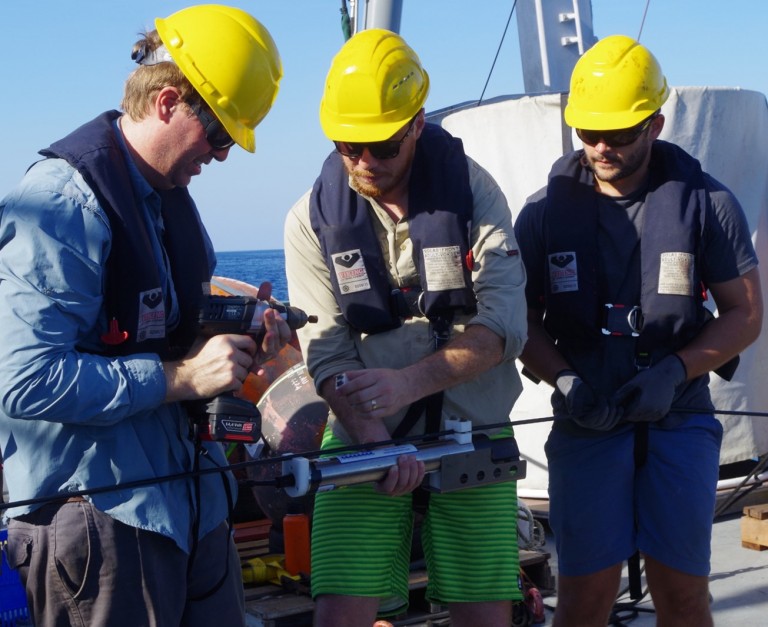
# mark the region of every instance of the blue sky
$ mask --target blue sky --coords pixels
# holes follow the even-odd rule
[[[129,51],[140,30],[152,27],[154,17],[164,17],[194,2],[170,0],[1,0],[0,5],[5,55],[0,68],[0,143],[0,197],[11,189],[36,157],[36,152],[101,112],[119,105],[125,78],[133,68]],[[255,155],[234,147],[227,162],[208,165],[190,187],[216,247],[219,251],[282,248],[283,219],[293,202],[311,185],[331,145],[321,133],[317,115],[320,95],[330,60],[343,42],[340,24],[340,0],[241,0],[234,3],[260,19],[271,32],[281,52],[285,75],[273,110],[256,130],[257,150]],[[727,3],[704,0],[651,0],[641,39],[657,56],[672,86],[708,85],[741,87],[768,94],[768,35],[768,3],[764,0],[731,0]],[[401,33],[417,52],[430,75],[432,87],[427,106],[428,111],[480,97],[514,0],[404,0]],[[617,33],[638,37],[646,0],[592,0],[595,34],[599,37]],[[484,98],[524,92],[516,23],[514,15]],[[524,153],[524,145],[509,148]]]

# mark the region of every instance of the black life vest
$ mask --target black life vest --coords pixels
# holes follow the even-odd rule
[[[466,158],[461,140],[454,138],[438,126],[427,123],[417,144],[410,177],[408,223],[423,294],[423,311],[430,320],[452,315],[456,310],[472,311],[476,306],[469,264],[469,239],[473,209],[473,200]],[[348,176],[340,156],[335,151],[326,160],[311,193],[310,216],[312,227],[319,240],[328,266],[336,299],[347,322],[355,329],[370,334],[394,329],[402,324],[401,313],[393,302],[391,285],[371,216],[369,202],[349,187]],[[459,255],[463,284],[445,289],[431,289],[427,284],[427,254],[449,254],[449,250]],[[351,291],[339,282],[340,275],[344,282],[361,280]]]
[[[128,332],[127,340],[115,345],[104,344],[103,355],[126,355],[144,352],[158,353],[162,358],[176,355],[190,346],[197,332],[198,316],[204,285],[210,281],[210,262],[205,244],[206,235],[195,205],[185,187],[160,192],[164,225],[163,244],[168,257],[180,315],[179,323],[173,330],[146,324],[147,319],[154,315],[163,320],[167,320],[160,276],[151,244],[153,226],[146,224],[141,206],[137,202],[125,157],[112,124],[121,114],[117,111],[109,111],[92,120],[40,152],[45,157],[57,157],[65,160],[80,173],[95,195],[108,218],[112,233],[111,250],[106,263],[105,305],[109,319],[116,319],[120,329]],[[140,325],[140,316],[144,316],[144,323]],[[141,332],[149,327],[151,333]]]
[[[644,319],[636,353],[659,356],[670,353],[690,341],[709,317],[703,304],[704,290],[701,286],[699,246],[711,202],[699,162],[675,145],[657,140],[652,147],[649,187],[646,195],[640,247],[641,275],[640,305]],[[573,152],[555,162],[549,177],[545,215],[545,243],[547,259],[546,328],[555,340],[594,349],[603,339],[601,325],[607,296],[604,286],[600,285],[598,264],[600,259],[597,243],[598,221],[597,196],[592,172],[581,165],[582,152]],[[682,253],[693,258],[689,293],[658,293],[662,253]],[[577,278],[568,286],[568,277],[553,277],[553,273],[572,265],[575,256]],[[562,291],[557,289],[558,284],[567,287]]]

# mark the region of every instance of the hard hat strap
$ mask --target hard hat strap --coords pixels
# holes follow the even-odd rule
[[[173,63],[174,61],[164,44],[153,50],[148,52],[146,44],[133,52],[132,58],[138,65],[151,66],[165,62],[169,62]]]

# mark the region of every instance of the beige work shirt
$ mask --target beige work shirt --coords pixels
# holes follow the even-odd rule
[[[468,382],[445,390],[442,417],[470,419],[474,425],[491,424],[509,420],[509,414],[523,387],[515,363],[527,339],[527,307],[524,294],[525,274],[511,222],[511,215],[505,197],[492,177],[468,157],[470,182],[474,203],[470,245],[474,254],[473,287],[478,302],[476,315],[456,316],[451,334],[462,333],[465,325],[483,324],[504,339],[504,359],[500,364]],[[346,323],[334,295],[328,267],[310,220],[310,204],[308,191],[290,211],[285,223],[285,255],[290,304],[318,317],[318,323],[307,325],[298,332],[306,364],[318,390],[326,378],[345,371],[368,368],[404,368],[429,355],[434,350],[429,321],[422,317],[407,318],[399,329],[371,335],[356,331]],[[420,284],[406,219],[395,222],[375,200],[368,198],[391,285],[400,287]],[[405,409],[385,420],[390,434],[403,417]],[[338,436],[349,441],[342,427],[331,413],[329,420]],[[423,418],[413,432],[423,432]]]

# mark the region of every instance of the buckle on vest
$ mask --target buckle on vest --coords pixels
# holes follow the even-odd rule
[[[437,351],[448,343],[450,339],[450,321],[443,317],[439,317],[431,320],[431,325],[433,340],[433,346],[435,351]]]
[[[630,335],[636,338],[642,329],[644,320],[641,308],[638,306],[629,307],[622,304],[615,304],[605,303],[604,308],[603,325],[601,330],[604,335],[617,336],[625,336]]]
[[[404,287],[391,290],[392,308],[400,318],[421,317],[426,317],[423,308],[423,292],[420,287]]]

